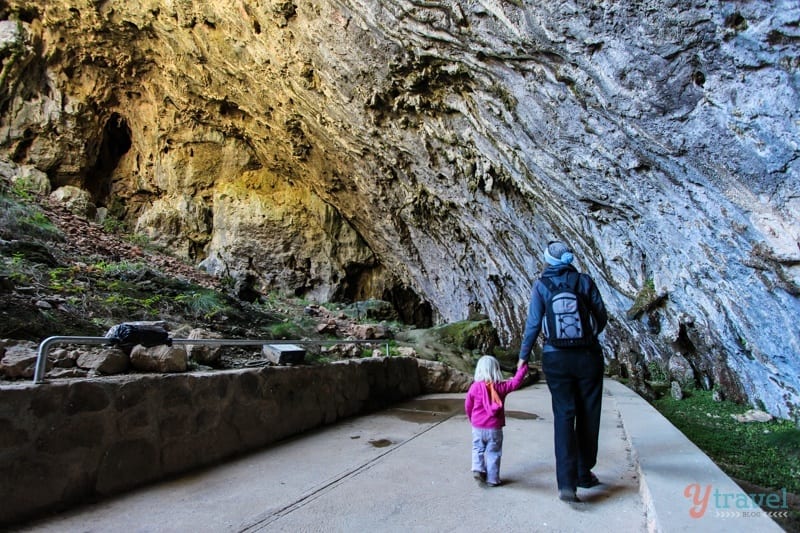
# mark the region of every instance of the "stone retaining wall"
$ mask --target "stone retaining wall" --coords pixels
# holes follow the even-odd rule
[[[57,381],[41,384],[16,384],[0,388],[0,524],[29,519],[45,512],[62,509],[91,497],[107,495],[258,448],[297,433],[427,392],[423,381],[430,368],[404,357],[351,360],[322,366],[272,367],[231,371],[165,375],[141,375]]]

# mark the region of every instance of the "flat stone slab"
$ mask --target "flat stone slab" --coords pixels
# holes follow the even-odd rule
[[[306,350],[303,348],[293,344],[276,344],[272,345],[263,345],[262,352],[270,362],[281,365],[286,364],[298,364],[304,361]]]

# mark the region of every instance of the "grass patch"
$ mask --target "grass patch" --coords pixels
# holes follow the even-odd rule
[[[2,257],[2,268],[0,268],[0,274],[9,278],[15,283],[19,285],[29,284],[32,278],[28,270],[28,266],[22,254],[16,253],[10,258]]]
[[[205,289],[199,289],[180,294],[175,297],[175,301],[185,307],[185,312],[191,316],[197,318],[202,317],[206,319],[210,319],[219,314],[223,313],[227,307],[221,294],[216,291]]]
[[[293,339],[299,339],[303,337],[305,330],[295,323],[290,321],[280,322],[271,325],[265,328],[268,336],[274,339],[280,340]]]
[[[655,382],[664,383],[668,382],[668,373],[658,361],[652,360],[647,364],[650,380]]]
[[[38,206],[31,202],[4,196],[0,196],[0,236],[6,239],[35,238],[47,241],[60,240],[64,237],[56,227]]]
[[[679,401],[667,396],[653,402],[654,406],[731,477],[749,482],[767,488],[779,490],[785,487],[789,493],[800,494],[800,430],[790,421],[778,420],[762,423],[757,422],[739,423],[731,415],[744,413],[749,407],[727,401],[715,402],[710,391],[693,391],[691,395]]]
[[[463,348],[465,350],[478,350],[482,352],[490,352],[498,343],[496,340],[496,331],[489,320],[470,321],[466,320],[447,324],[431,328],[431,331],[435,332],[441,341],[448,344]]]
[[[49,280],[49,284],[48,288],[52,291],[63,294],[80,294],[86,291],[86,283],[85,279],[81,278],[81,274],[79,269],[75,267],[56,267],[48,271]]]

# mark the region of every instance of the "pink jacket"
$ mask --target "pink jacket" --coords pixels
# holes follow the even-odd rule
[[[484,382],[473,382],[466,395],[465,406],[466,415],[473,427],[484,429],[499,429],[505,425],[504,399],[507,395],[520,387],[527,371],[527,365],[523,365],[517,371],[514,377],[505,381],[494,383],[495,391],[503,403],[499,404],[491,403],[488,385]]]

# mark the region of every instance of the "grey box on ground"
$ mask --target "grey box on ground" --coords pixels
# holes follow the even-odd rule
[[[275,344],[273,345],[263,345],[262,352],[267,358],[271,362],[275,364],[293,364],[302,363],[306,354],[306,350],[296,345],[291,344],[279,345]]]

